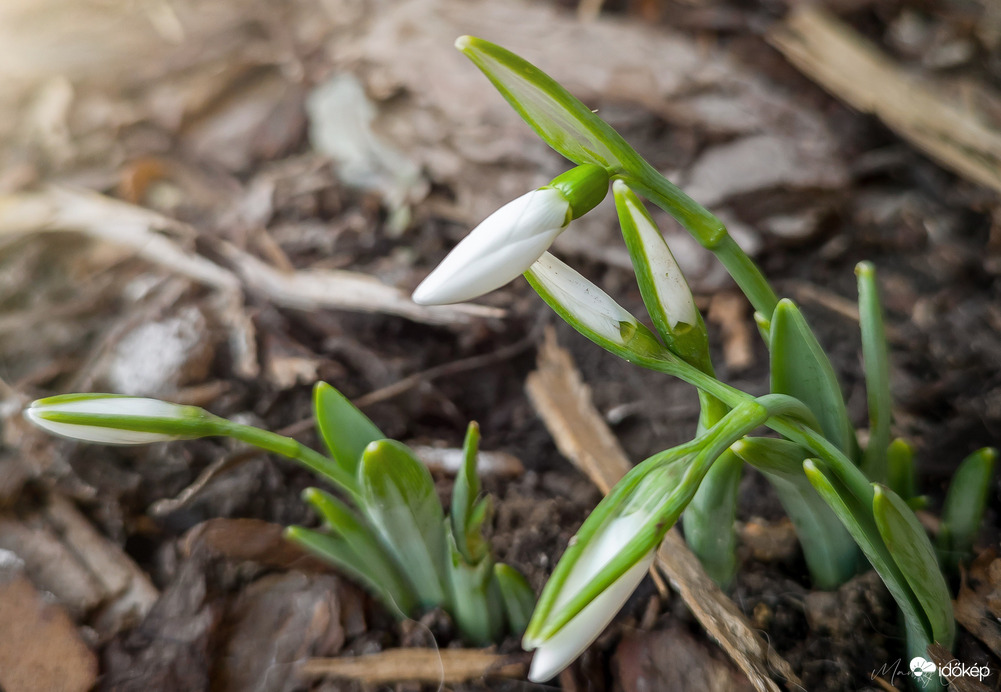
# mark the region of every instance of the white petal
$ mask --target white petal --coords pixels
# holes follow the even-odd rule
[[[150,433],[109,428],[52,422],[26,411],[25,415],[36,425],[50,433],[71,439],[90,442],[118,445],[144,444],[179,439],[175,436],[157,433]]]
[[[444,304],[470,300],[502,286],[526,271],[551,244],[565,227],[569,206],[567,200],[556,190],[547,188],[533,191],[501,207],[466,236],[441,263],[414,291],[413,300],[420,304]]]
[[[621,327],[623,322],[638,326],[636,319],[599,288],[547,251],[530,268],[531,273],[573,317],[583,325],[605,339],[614,343],[623,343]]]
[[[654,550],[634,565],[590,603],[575,617],[555,634],[536,649],[528,676],[529,681],[543,682],[552,678],[579,656],[601,633],[636,588],[648,570],[654,558]]]

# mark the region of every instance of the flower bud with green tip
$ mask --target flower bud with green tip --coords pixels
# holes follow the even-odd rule
[[[661,233],[639,198],[623,181],[617,179],[613,184],[613,193],[623,236],[629,251],[643,298],[657,331],[672,351],[705,372],[713,373],[709,358],[708,336],[703,320],[695,304],[690,287]]]
[[[200,437],[213,434],[212,421],[217,420],[201,408],[174,404],[154,399],[107,394],[68,394],[41,399],[34,402],[23,412],[26,419],[48,432],[71,439],[114,445],[131,445]]]
[[[652,332],[599,288],[570,267],[546,251],[530,268],[525,274],[530,284],[549,306],[578,331],[602,347],[628,360],[633,356],[656,358],[665,352]]]
[[[607,194],[608,176],[604,169],[594,165],[581,165],[559,176],[548,185],[528,193],[506,204],[470,232],[417,288],[412,297],[416,303],[426,305],[453,303],[472,299],[501,287],[526,271],[549,247],[570,222],[594,208]]]

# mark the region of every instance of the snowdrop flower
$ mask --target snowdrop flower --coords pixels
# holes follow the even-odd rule
[[[534,683],[551,679],[573,661],[598,637],[643,579],[654,559],[655,550],[650,550],[647,554],[629,568],[615,581],[553,635],[542,641],[526,638],[522,646],[527,650],[536,649],[528,677]],[[562,585],[551,612],[557,613],[609,563],[615,559],[623,548],[652,518],[648,512],[638,511],[615,519],[592,538]]]
[[[503,206],[474,229],[413,292],[413,302],[424,305],[446,304],[469,300],[499,288],[527,270],[548,248],[569,223],[593,208],[604,198],[608,188],[608,175],[602,167],[588,164],[579,166],[556,178],[548,185],[528,193]]]
[[[108,444],[129,445],[198,437],[206,434],[205,425],[208,414],[197,407],[177,405],[150,398],[132,397],[109,394],[71,394],[36,400],[24,412],[25,418],[45,431],[71,439]]]

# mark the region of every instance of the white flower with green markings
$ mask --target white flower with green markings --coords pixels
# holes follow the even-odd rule
[[[33,402],[23,413],[27,419],[48,432],[70,439],[114,445],[132,445],[199,437],[203,435],[204,411],[196,407],[178,405],[154,399],[104,394],[80,395],[73,394],[51,397]]]

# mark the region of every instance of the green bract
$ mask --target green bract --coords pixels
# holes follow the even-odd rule
[[[803,315],[792,301],[779,299],[757,266],[732,239],[721,222],[659,174],[606,123],[541,70],[501,47],[465,36],[456,43],[545,142],[574,163],[603,167],[611,178],[619,220],[641,295],[657,334],[563,262],[546,253],[525,273],[530,283],[557,314],[599,346],[639,366],[681,378],[699,389],[701,412],[694,441],[653,456],[627,474],[585,522],[546,585],[525,636],[525,647],[538,649],[529,678],[542,681],[560,670],[591,642],[641,577],[665,531],[684,513],[686,537],[713,577],[724,584],[735,569],[733,522],[737,483],[743,460],[762,472],[773,484],[800,537],[810,572],[819,588],[834,588],[857,573],[860,549],[901,607],[910,656],[925,656],[929,643],[951,646],[954,632],[949,593],[934,549],[912,510],[924,501],[917,495],[913,451],[903,440],[892,441],[888,351],[874,268],[865,262],[857,266],[862,351],[869,408],[869,427],[864,450],[849,416],[833,366]],[[716,379],[712,366],[705,327],[674,257],[641,200],[642,196],[671,215],[722,262],[755,310],[754,318],[770,354],[771,396],[756,400]],[[965,460],[947,497],[938,548],[946,567],[968,554],[983,512],[996,452],[982,449]],[[746,437],[761,422],[779,434],[780,438]],[[754,410],[745,427],[734,423]]]
[[[495,563],[482,531],[489,517],[490,498],[479,496],[479,482],[475,472],[479,429],[472,423],[465,439],[464,462],[454,485],[451,517],[447,522],[428,470],[405,445],[389,439],[338,391],[321,381],[314,390],[314,413],[318,429],[332,456],[324,456],[290,438],[215,416],[197,407],[181,406],[156,400],[105,394],[71,394],[36,401],[24,411],[27,418],[48,431],[81,440],[118,444],[136,444],[181,438],[227,436],[296,460],[331,483],[343,496],[310,487],[302,495],[324,522],[320,530],[294,526],[287,529],[286,538],[326,560],[357,581],[398,618],[414,617],[421,609],[442,607],[450,612],[461,634],[474,645],[485,645],[498,640],[507,632],[522,632],[534,603],[534,594],[524,577],[510,566]]]

